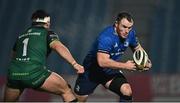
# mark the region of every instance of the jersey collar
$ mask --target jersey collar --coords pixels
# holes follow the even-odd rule
[[[116,30],[115,26],[113,26],[113,34],[118,36],[118,34]]]

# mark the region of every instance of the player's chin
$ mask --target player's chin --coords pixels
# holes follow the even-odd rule
[[[128,37],[125,35],[123,35],[122,38],[125,39]]]

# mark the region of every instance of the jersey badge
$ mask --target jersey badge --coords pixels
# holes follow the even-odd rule
[[[129,46],[129,42],[125,41],[124,44],[125,47],[128,47]]]

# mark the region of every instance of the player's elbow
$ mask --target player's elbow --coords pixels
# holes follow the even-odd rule
[[[105,68],[105,64],[100,62],[101,63],[98,63],[99,66],[103,68]]]
[[[103,68],[106,68],[108,64],[109,63],[105,60],[98,60],[98,65]]]

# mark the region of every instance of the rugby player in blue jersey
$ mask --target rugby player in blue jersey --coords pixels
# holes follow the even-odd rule
[[[132,101],[132,91],[131,87],[121,70],[123,69],[130,70],[135,70],[136,66],[134,62],[131,60],[125,61],[127,62],[122,62],[121,59],[122,56],[128,47],[129,47],[134,51],[138,49],[143,49],[140,44],[136,36],[135,31],[133,27],[134,22],[132,17],[129,13],[123,12],[117,15],[116,21],[113,25],[109,26],[102,31],[96,39],[91,49],[86,56],[84,60],[83,65],[85,69],[85,71],[83,74],[79,74],[78,78],[77,78],[74,90],[77,95],[78,99],[83,102],[87,101],[88,95],[92,94],[96,87],[100,84],[104,86],[106,88],[120,96],[120,100],[123,101]],[[146,64],[146,68],[151,68],[152,65],[150,61]]]

